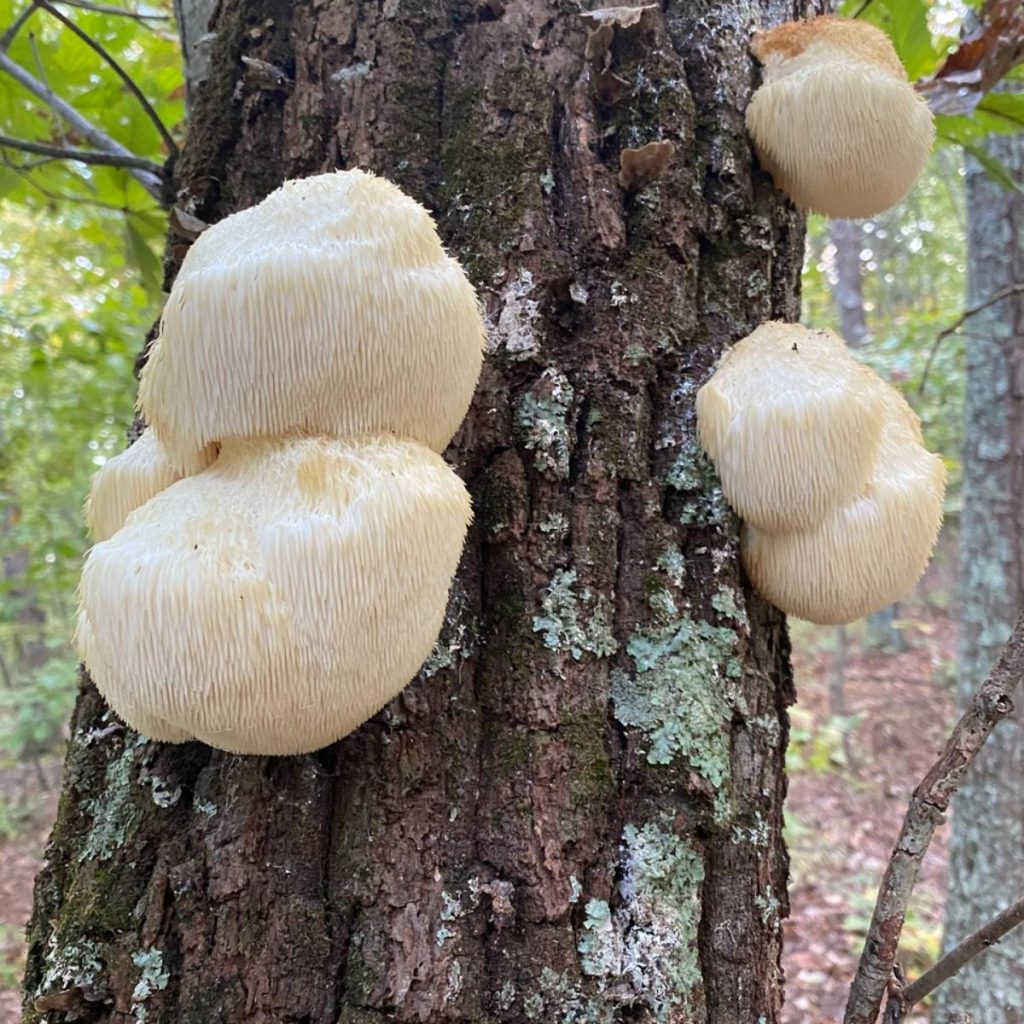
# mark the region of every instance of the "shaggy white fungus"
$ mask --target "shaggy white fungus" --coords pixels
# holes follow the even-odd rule
[[[831,332],[769,321],[733,346],[696,398],[699,443],[715,463],[726,498],[741,517],[762,529],[776,531],[809,526],[861,494],[871,471],[880,434],[885,400],[882,380],[850,356],[843,341]]]
[[[934,140],[934,123],[926,102],[907,81],[906,73],[886,33],[865,22],[824,15],[807,21],[791,22],[756,34],[751,47],[763,66],[763,84],[755,91],[746,113],[746,123],[762,165],[798,205],[836,218],[862,218],[877,214],[901,200],[921,172]]]
[[[103,541],[121,528],[130,513],[183,476],[169,460],[166,452],[152,431],[147,428],[129,448],[110,460],[93,475],[85,508],[85,517],[90,534],[95,541]],[[187,460],[191,470],[198,471],[210,463],[215,456],[214,448],[209,448]]]
[[[204,472],[171,485],[134,513],[120,531],[91,550],[83,570],[77,646],[94,680],[114,709],[133,727],[154,738],[175,743],[193,737],[226,751],[260,754],[292,754],[315,750],[346,734],[375,713],[410,681],[432,648],[444,616],[448,588],[457,567],[471,511],[465,485],[438,455],[418,443],[382,435],[344,439],[298,437],[225,442],[217,462]]]
[[[745,523],[742,538],[743,562],[752,581],[761,594],[785,612],[818,624],[848,623],[880,609],[908,593],[926,567],[941,525],[945,472],[941,458],[926,451],[919,442],[919,427],[897,411],[894,402],[885,423],[872,476],[862,496],[827,515],[821,523],[808,529],[772,534]]]
[[[392,183],[355,169],[287,182],[256,206],[227,217],[204,232],[189,250],[166,303],[159,336],[141,376],[139,406],[177,466],[211,442],[300,431],[338,436],[384,431],[414,439],[441,452],[467,412],[481,367],[484,332],[477,296],[459,264],[445,253],[429,213]]]

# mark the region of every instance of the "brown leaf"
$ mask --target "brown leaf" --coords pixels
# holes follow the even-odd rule
[[[917,89],[926,96],[933,112],[945,114],[969,113],[986,93],[992,89],[1014,66],[1024,60],[1024,4],[1019,0],[987,0],[977,17],[975,25],[962,36],[960,43],[931,77],[918,83]]]

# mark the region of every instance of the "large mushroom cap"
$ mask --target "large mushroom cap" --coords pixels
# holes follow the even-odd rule
[[[748,106],[745,120],[759,158],[774,180],[799,205],[835,218],[861,218],[875,215],[900,201],[920,174],[934,141],[934,123],[926,102],[913,89],[887,35],[865,22],[827,16],[803,22],[788,23],[758,34],[751,48],[764,65],[764,79]]]
[[[225,443],[217,463],[202,473],[174,484],[132,515],[120,532],[91,550],[82,573],[78,649],[99,689],[128,724],[155,738],[174,742],[194,737],[216,747],[237,753],[290,754],[315,750],[348,733],[371,716],[409,682],[431,650],[440,628],[471,512],[465,485],[440,457],[419,444],[381,435],[353,439],[293,438]]]
[[[715,464],[726,497],[739,516],[765,530],[777,531],[809,526],[861,494],[870,475],[881,430],[885,387],[877,376],[850,356],[842,340],[828,331],[807,329],[801,325],[767,322],[732,347],[696,398],[699,441]]]
[[[845,624],[880,609],[908,593],[925,569],[941,525],[945,472],[941,458],[926,451],[917,441],[916,424],[898,416],[886,421],[872,478],[862,497],[830,514],[817,527],[772,535],[746,523],[742,539],[743,561],[753,584],[768,600],[789,614],[820,624]]]
[[[467,411],[481,367],[484,333],[477,296],[458,263],[445,254],[429,213],[390,182],[361,171],[345,171],[288,182],[258,205],[228,217],[206,230],[189,250],[167,301],[159,336],[141,377],[139,406],[176,462],[211,442],[294,431],[345,436],[382,431],[413,438],[440,452],[447,444]]]
[[[166,452],[152,431],[147,428],[129,448],[110,460],[93,475],[85,508],[85,517],[89,532],[95,541],[103,541],[120,529],[130,513],[183,476],[170,462]],[[197,471],[213,461],[215,453],[212,448],[195,454],[188,464]]]

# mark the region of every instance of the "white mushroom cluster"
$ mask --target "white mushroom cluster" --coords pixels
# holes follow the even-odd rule
[[[757,589],[783,611],[818,624],[851,622],[904,596],[924,571],[940,529],[946,470],[940,458],[924,449],[918,419],[900,394],[850,355],[841,339],[828,331],[810,330],[798,325],[768,322],[732,347],[697,396],[698,436],[717,468],[725,496],[744,521],[741,546],[745,568]]]
[[[445,254],[429,214],[392,184],[363,171],[347,171],[289,182],[258,205],[209,227],[186,255],[140,387],[140,410],[150,426],[136,443],[95,475],[86,514],[96,543],[83,567],[77,645],[92,677],[113,708],[134,728],[167,743],[196,739],[238,754],[294,754],[318,749],[355,729],[404,688],[426,658],[437,636],[471,516],[469,493],[440,455],[467,411],[481,366],[484,331],[477,298],[461,267]]]
[[[930,153],[935,133],[932,116],[925,100],[914,90],[887,34],[866,22],[833,16],[823,16],[785,24],[757,33],[751,50],[763,65],[763,83],[755,92],[746,111],[746,122],[760,162],[776,182],[799,206],[837,218],[862,218],[876,215],[902,199],[918,177]]]

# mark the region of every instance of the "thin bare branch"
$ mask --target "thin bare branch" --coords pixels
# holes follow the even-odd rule
[[[20,30],[37,8],[34,0],[32,1],[19,14],[0,38],[0,52],[6,53]]]
[[[114,57],[98,42],[91,37],[75,23],[46,0],[34,0],[37,6],[58,20],[102,58],[120,78],[130,92],[137,100],[157,130],[170,153],[177,153],[178,148],[170,133],[157,113],[135,82]]]
[[[901,1024],[912,1007],[924,999],[941,984],[956,974],[964,965],[996,943],[1006,934],[1024,921],[1024,897],[1021,897],[961,942],[914,982],[906,987],[896,996],[889,999],[886,1010],[886,1024]]]
[[[67,102],[54,94],[47,87],[5,54],[0,53],[0,69],[37,97],[50,104],[81,137],[99,151],[134,161],[139,158],[84,117]],[[126,170],[144,187],[147,192],[163,204],[163,189],[164,177],[162,170],[158,173],[149,168],[126,166]]]
[[[58,0],[62,4],[96,13],[129,18],[145,24],[149,22],[168,22],[172,20],[170,15],[148,14],[142,12],[104,5],[91,3],[86,0]]]
[[[921,862],[960,782],[995,726],[1013,710],[1012,695],[1024,673],[1024,617],[1022,613],[998,662],[973,698],[968,709],[957,724],[937,761],[914,792],[901,831],[882,880],[856,976],[852,984],[843,1024],[875,1024],[883,996],[893,979],[898,945],[906,913]]]
[[[74,160],[86,164],[111,166],[147,170],[155,174],[162,174],[162,168],[158,164],[142,158],[88,150],[83,150],[71,147],[60,147],[18,139],[0,134],[0,146],[61,160]]]
[[[1024,293],[1024,282],[1009,285],[999,290],[978,304],[965,310],[954,322],[944,329],[935,337],[926,362],[918,388],[918,395],[923,394],[938,348],[945,339],[958,331],[968,319],[1015,294]]]

